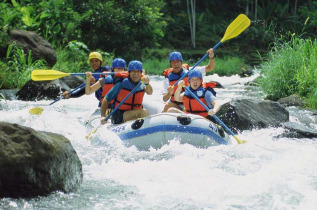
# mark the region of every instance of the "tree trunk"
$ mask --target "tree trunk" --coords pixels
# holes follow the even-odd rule
[[[255,0],[254,11],[255,22],[257,19],[257,10],[258,4],[258,0]]]
[[[193,48],[196,48],[195,37],[196,39],[196,16],[195,12],[196,4],[196,0],[187,0],[187,10],[189,21],[190,30],[191,36],[191,40]]]

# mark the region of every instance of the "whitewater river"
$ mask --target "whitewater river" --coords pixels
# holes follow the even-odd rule
[[[237,135],[242,139],[247,140],[246,144],[240,145],[236,144],[219,146],[201,149],[188,145],[182,145],[176,140],[171,140],[170,144],[164,146],[159,150],[139,151],[135,147],[126,148],[118,138],[103,127],[99,128],[94,138],[99,138],[102,144],[95,144],[85,138],[89,130],[86,129],[85,122],[95,110],[97,105],[96,99],[91,95],[76,99],[62,100],[49,107],[50,101],[26,102],[1,100],[0,120],[12,123],[16,123],[36,129],[62,134],[70,140],[82,163],[84,176],[82,185],[77,191],[69,194],[57,192],[45,197],[38,197],[31,199],[0,199],[0,209],[122,209],[269,209],[299,209],[310,210],[317,209],[317,139],[301,139],[283,138],[277,137],[284,132],[284,128],[271,128],[241,132]],[[255,78],[239,78],[239,76],[225,77],[218,77],[215,75],[206,77],[205,80],[217,80],[226,88],[217,90],[218,97],[224,102],[234,98],[262,98],[263,94],[253,88],[245,88],[244,83]],[[163,78],[158,76],[152,76],[150,81],[154,88],[154,95],[146,98],[150,112],[156,112],[162,109],[161,97],[159,92]],[[30,115],[28,111],[32,108],[38,106],[44,108],[44,112],[39,116]],[[296,113],[301,110],[291,111],[290,121],[297,121]],[[303,111],[299,112],[315,123],[309,112]]]

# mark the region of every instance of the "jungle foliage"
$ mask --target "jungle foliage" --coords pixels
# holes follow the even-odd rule
[[[129,61],[133,59],[141,59],[146,67],[154,70],[150,73],[157,74],[168,65],[167,59],[169,53],[173,50],[181,51],[184,59],[191,64],[196,62],[211,47],[220,41],[227,27],[239,14],[244,13],[251,19],[251,26],[233,41],[225,42],[217,51],[217,73],[224,75],[235,74],[238,69],[245,68],[244,63],[257,65],[264,61],[263,72],[266,78],[271,78],[277,83],[267,86],[263,83],[263,89],[274,99],[294,93],[310,98],[311,106],[315,106],[316,91],[314,92],[316,84],[315,80],[308,80],[307,76],[316,78],[313,65],[301,63],[305,69],[301,69],[290,60],[290,56],[297,60],[296,56],[302,56],[301,61],[310,60],[311,56],[304,52],[298,52],[294,47],[315,52],[317,32],[317,1],[313,0],[239,0],[233,1],[211,0],[109,0],[105,1],[93,0],[1,0],[0,7],[0,88],[19,88],[26,82],[31,70],[45,66],[45,61],[34,61],[30,55],[25,55],[24,51],[13,45],[8,45],[10,33],[13,29],[22,29],[36,32],[50,42],[55,50],[58,58],[55,68],[70,72],[82,72],[88,69],[87,56],[90,51],[98,51],[102,53],[108,65],[114,57],[122,57]],[[189,14],[187,6],[195,4],[195,9]],[[195,28],[195,44],[193,44],[193,24]],[[277,77],[274,72],[278,75],[286,75],[281,77]],[[281,55],[276,51],[282,51]]]
[[[5,46],[11,30],[16,28],[35,31],[49,41],[54,48],[65,47],[70,42],[75,40],[86,44],[90,50],[97,49],[119,56],[123,56],[127,59],[144,56],[145,48],[193,49],[191,39],[190,28],[187,11],[187,0],[110,0],[106,1],[92,0],[56,0],[52,1],[44,0],[9,0],[0,2],[0,46]],[[230,22],[240,13],[246,14],[252,21],[251,25],[247,31],[233,42],[223,46],[223,50],[234,49],[238,51],[251,52],[255,50],[266,50],[268,45],[277,37],[289,32],[299,34],[308,37],[316,37],[317,22],[316,17],[316,1],[308,0],[289,0],[275,1],[253,0],[240,0],[232,2],[217,0],[212,1],[202,0],[196,2],[195,20],[196,24],[196,49],[206,49],[219,42]],[[305,26],[303,24],[309,18]]]

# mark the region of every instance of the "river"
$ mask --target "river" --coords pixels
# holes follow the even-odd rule
[[[1,121],[19,124],[41,130],[62,134],[70,140],[78,155],[83,165],[83,183],[77,191],[67,194],[59,191],[46,196],[29,199],[14,199],[8,198],[0,199],[0,209],[107,209],[258,209],[317,209],[317,139],[300,139],[279,137],[285,130],[281,128],[256,129],[251,131],[244,131],[238,134],[239,138],[246,140],[247,144],[235,144],[218,146],[201,149],[190,145],[182,144],[175,140],[157,150],[139,151],[135,148],[124,146],[119,138],[101,127],[96,133],[95,138],[99,138],[103,143],[95,144],[85,138],[88,131],[84,123],[96,109],[97,102],[93,95],[74,99],[62,100],[51,106],[47,106],[51,101],[24,102],[15,100],[11,101],[0,100],[1,109],[0,111]],[[247,78],[242,78],[238,76],[224,77],[212,76],[205,77],[205,80],[216,80],[226,88],[217,90],[217,97],[224,102],[237,98],[263,98],[263,93],[255,87],[247,87],[243,84],[253,79],[257,75]],[[159,91],[163,78],[159,76],[151,76],[151,83],[154,88],[154,96],[145,96],[151,113],[162,109],[161,95]],[[300,110],[296,108],[290,108],[290,121],[298,121],[297,114]],[[42,115],[30,115],[29,110],[34,107],[44,107]],[[310,118],[311,114],[303,110],[300,117]],[[315,119],[311,117],[311,123],[315,123]]]

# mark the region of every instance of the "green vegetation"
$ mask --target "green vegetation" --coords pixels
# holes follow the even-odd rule
[[[31,50],[28,55],[25,55],[24,51],[13,44],[9,46],[6,57],[4,62],[0,62],[0,69],[1,67],[0,76],[0,87],[5,88],[21,88],[26,82],[30,80],[32,70],[46,66],[46,62],[44,60],[40,60],[32,61]]]
[[[279,40],[274,44],[269,55],[269,61],[265,62],[262,69],[263,77],[261,81],[261,86],[270,99],[276,100],[282,97],[285,97],[294,94],[298,94],[306,99],[308,107],[317,108],[317,41],[309,38],[305,39],[302,39],[296,36],[292,36],[291,41]]]
[[[216,58],[216,66],[214,71],[208,73],[208,75],[211,74],[217,74],[220,76],[227,76],[241,73],[247,66],[242,58],[235,57],[231,57],[219,58],[220,57]],[[143,61],[143,65],[146,70],[147,74],[157,75],[161,75],[164,70],[168,68],[170,68],[168,57],[161,59],[152,58],[154,59],[144,59]],[[184,60],[183,63],[186,63],[192,66],[197,62],[200,60],[198,59],[194,61],[192,60]],[[199,66],[203,66],[208,64],[209,60],[207,57]],[[203,54],[200,56],[202,57],[205,55]]]
[[[106,1],[92,0],[56,0],[52,1],[42,0],[9,0],[0,2],[0,88],[19,88],[27,82],[33,69],[45,69],[49,68],[45,61],[32,59],[31,53],[26,53],[21,49],[13,45],[9,45],[10,34],[13,29],[22,29],[35,32],[46,39],[56,51],[57,59],[54,69],[66,72],[84,72],[90,69],[87,58],[90,51],[98,51],[102,53],[104,60],[104,64],[110,65],[113,57],[122,57],[128,62],[135,59],[142,60],[147,73],[160,75],[164,69],[169,67],[168,56],[169,52],[177,50],[183,54],[184,62],[193,65],[205,54],[208,49],[220,41],[227,27],[238,14],[244,13],[250,18],[252,22],[250,27],[238,37],[225,43],[217,51],[216,68],[212,73],[216,73],[222,76],[236,74],[247,68],[247,64],[259,64],[262,60],[257,60],[257,51],[267,61],[263,65],[263,88],[270,98],[275,99],[293,94],[298,94],[306,98],[309,107],[316,107],[317,102],[316,73],[316,53],[317,1],[298,0],[294,1],[285,0],[277,1],[253,0],[240,0],[229,3],[222,0],[202,0],[198,1],[172,0],[110,0]],[[189,24],[188,3],[195,4],[195,38],[192,32],[193,24]],[[285,38],[285,34],[296,34],[297,36]],[[201,64],[207,65],[208,59]]]
[[[242,70],[247,68],[247,66],[244,61],[243,58],[239,57],[233,57],[233,56],[231,57],[217,58],[216,59],[216,65],[215,70],[211,73],[215,73],[219,75],[220,76],[228,76],[236,74],[239,74],[243,72],[244,71]]]

